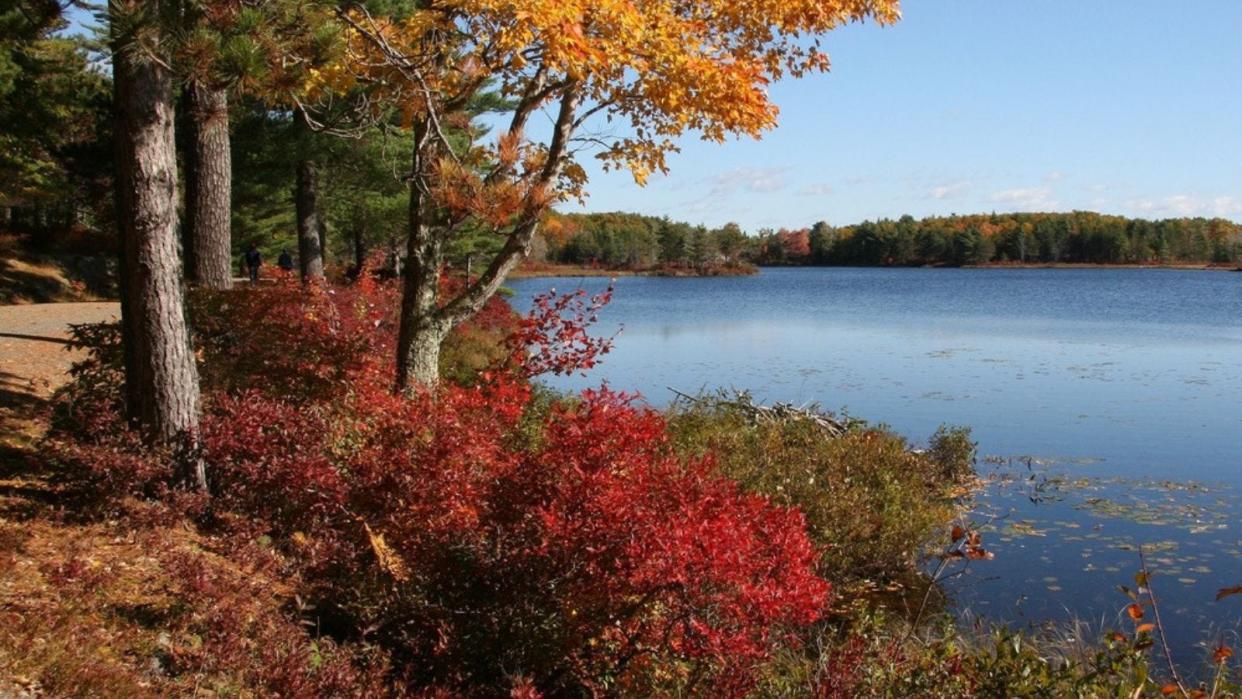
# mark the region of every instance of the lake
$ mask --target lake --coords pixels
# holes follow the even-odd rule
[[[827,409],[890,425],[918,445],[941,424],[968,425],[979,443],[981,472],[990,482],[972,514],[997,560],[976,564],[947,583],[953,606],[962,617],[1019,623],[1078,618],[1097,626],[1126,628],[1117,619],[1128,601],[1115,587],[1132,584],[1142,545],[1174,648],[1181,658],[1197,662],[1203,645],[1235,637],[1242,626],[1242,596],[1213,601],[1218,588],[1242,584],[1242,273],[1117,269],[922,269],[770,268],[753,277],[703,278],[621,277],[612,303],[601,314],[597,334],[617,333],[614,350],[588,375],[548,380],[555,389],[576,390],[606,382],[616,389],[639,391],[651,405],[667,405],[676,390],[690,393],[719,387],[745,389],[761,400],[819,404]],[[543,290],[603,290],[608,279],[541,279],[511,281],[520,311]]]

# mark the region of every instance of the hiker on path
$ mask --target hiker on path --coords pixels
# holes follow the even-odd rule
[[[257,285],[259,278],[259,271],[262,264],[262,256],[255,243],[251,243],[245,255],[245,262],[251,283]]]

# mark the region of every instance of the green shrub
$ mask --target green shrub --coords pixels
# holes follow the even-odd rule
[[[929,441],[928,457],[940,467],[941,476],[947,480],[955,482],[963,482],[974,476],[974,467],[976,463],[977,445],[971,438],[971,430],[967,427],[953,427],[941,425]]]
[[[835,582],[894,577],[912,570],[920,558],[958,512],[957,493],[972,473],[965,449],[973,453],[967,430],[940,430],[929,453],[914,453],[905,439],[886,429],[855,425],[839,436],[832,436],[818,419],[808,415],[772,421],[755,421],[744,405],[711,399],[681,402],[670,410],[670,435],[675,448],[690,457],[714,452],[720,471],[750,491],[766,495],[782,505],[797,507],[806,515],[809,532],[821,553],[821,573]]]

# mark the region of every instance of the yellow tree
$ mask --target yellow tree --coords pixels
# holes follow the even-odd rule
[[[344,60],[319,72],[307,87],[308,98],[365,86],[385,94],[385,103],[397,103],[415,137],[410,173],[408,260],[397,361],[399,391],[435,383],[440,343],[450,328],[479,310],[528,251],[542,215],[557,201],[581,195],[585,174],[574,158],[589,146],[607,167],[627,168],[641,185],[652,172],[663,171],[679,137],[692,132],[714,142],[735,134],[756,137],[776,125],[777,111],[765,88],[774,80],[828,69],[830,61],[820,46],[820,36],[848,22],[869,19],[888,24],[899,19],[898,0],[425,0],[400,16],[372,16],[361,2],[336,6],[337,17],[348,30],[350,48]],[[449,298],[440,298],[444,243],[466,226],[488,228],[504,242],[482,272]],[[482,93],[496,90],[511,101],[506,121],[495,138],[485,140],[469,127],[467,110]],[[531,129],[532,115],[547,112],[551,127]]]

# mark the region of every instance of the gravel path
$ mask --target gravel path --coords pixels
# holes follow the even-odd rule
[[[67,371],[80,353],[67,351],[66,346],[70,325],[102,322],[119,318],[119,304],[115,302],[93,302],[0,306],[0,420],[28,419],[43,400],[67,380]]]

